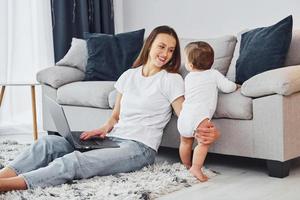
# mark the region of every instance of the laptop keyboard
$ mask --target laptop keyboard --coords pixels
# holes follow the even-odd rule
[[[80,136],[82,132],[72,132],[73,139],[75,140],[77,144],[85,146],[91,146],[100,144],[100,142],[102,139],[98,137],[96,138],[92,138],[88,140],[82,140],[81,141]]]

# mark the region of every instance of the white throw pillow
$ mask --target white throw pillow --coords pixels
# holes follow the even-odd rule
[[[250,30],[248,29],[244,29],[246,30],[243,30],[237,34],[237,41],[234,51],[233,57],[230,64],[228,71],[226,75],[227,78],[232,81],[235,82],[236,78],[236,62],[239,56],[240,47],[241,41],[241,35],[246,32]]]
[[[56,63],[56,65],[63,66],[69,66],[77,68],[84,72],[86,68],[88,56],[87,44],[85,40],[76,38],[72,38],[72,41],[71,46],[67,53],[66,54],[61,60]]]

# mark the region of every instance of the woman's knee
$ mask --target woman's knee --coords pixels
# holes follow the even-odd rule
[[[67,144],[67,143],[63,137],[52,135],[47,135],[49,136],[44,136],[37,140],[38,141],[34,143],[32,147],[33,149],[37,149],[39,151],[44,152],[49,154],[56,153],[64,151],[69,151],[70,149],[69,144]]]
[[[49,140],[47,136],[44,136],[40,138],[34,143],[33,142],[32,149],[36,149],[40,151],[45,150],[47,150],[47,146],[49,146]]]
[[[32,146],[43,147],[48,146],[53,144],[55,139],[56,138],[54,138],[51,136],[44,136],[40,138],[34,143],[34,145]]]

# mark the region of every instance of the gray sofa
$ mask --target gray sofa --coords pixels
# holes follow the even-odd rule
[[[300,156],[300,91],[300,37],[300,30],[294,30],[291,44],[286,61],[286,67],[265,72],[255,76],[245,82],[239,90],[230,94],[220,94],[216,112],[213,121],[221,133],[221,137],[208,151],[219,154],[266,159],[270,177],[284,177],[289,175],[290,160]],[[44,97],[48,96],[63,105],[67,117],[72,130],[87,130],[99,127],[110,116],[114,102],[114,82],[106,81],[84,82],[84,67],[79,67],[72,63],[72,58],[78,52],[78,48],[86,48],[81,40],[83,46],[73,45],[59,66],[48,67],[37,74],[37,80],[42,84],[43,106],[43,126],[46,131],[57,132],[49,114],[48,105],[44,103]],[[210,43],[215,50],[215,62],[213,66],[233,81],[235,72],[234,66],[239,53],[239,35],[237,36],[228,36],[212,39],[200,39]],[[177,118],[174,114],[164,130],[161,146],[179,148],[179,134],[177,130]],[[192,39],[181,39],[181,46],[184,47]],[[86,63],[85,57],[79,58],[75,57],[82,63]],[[181,73],[184,77],[186,73],[182,65]]]

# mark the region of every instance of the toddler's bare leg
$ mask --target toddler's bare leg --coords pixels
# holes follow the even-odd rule
[[[195,147],[193,156],[192,167],[190,168],[190,172],[199,180],[202,182],[204,182],[208,180],[208,177],[204,174],[203,173],[201,169],[202,168],[210,145],[202,144],[200,139],[197,139],[198,145]],[[205,125],[205,123],[208,123],[208,119],[204,119],[198,126],[198,128]]]
[[[183,164],[184,165],[189,169],[191,167],[192,163],[191,161],[192,157],[192,147],[194,140],[194,138],[189,138],[181,136],[181,140],[179,150],[180,157]]]
[[[200,144],[198,140],[198,145],[195,147],[193,157],[192,167],[190,168],[190,172],[199,180],[202,182],[204,182],[208,180],[208,177],[205,175],[203,173],[201,169],[203,165],[204,161],[208,151],[209,145]]]

